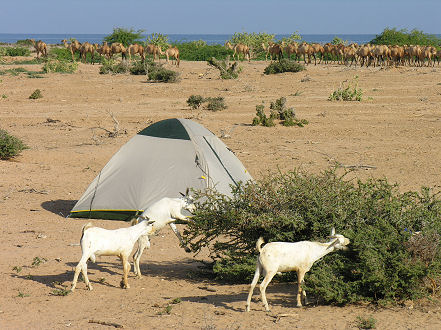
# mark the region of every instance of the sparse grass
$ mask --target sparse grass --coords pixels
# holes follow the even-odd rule
[[[40,89],[36,89],[29,97],[29,99],[39,99],[43,97]]]
[[[34,258],[32,263],[32,267],[37,267],[42,264],[48,261],[47,260],[47,259],[43,257],[37,257],[39,256],[35,257]]]
[[[11,269],[14,271],[16,271],[17,274],[21,272],[22,271],[22,267],[20,266],[15,266]]]
[[[0,75],[4,75],[9,74],[13,76],[17,76],[22,73],[23,73],[27,74],[29,78],[44,78],[38,75],[45,73],[42,71],[30,71],[26,69],[19,67],[17,68],[9,69],[2,71],[0,71]]]
[[[298,90],[296,92],[290,95],[291,96],[299,96],[303,94],[303,92]]]
[[[53,291],[52,289],[51,295],[56,296],[66,296],[72,291],[65,289],[54,289]]]
[[[363,93],[362,89],[358,88],[358,76],[355,76],[353,80],[350,82],[345,81],[341,83],[339,88],[331,93],[331,94],[328,99],[328,100],[333,101],[361,101]],[[346,86],[345,82],[347,82]]]
[[[355,326],[359,328],[360,329],[375,329],[376,327],[376,319],[375,319],[371,316],[367,317],[363,316],[357,316],[355,323]]]
[[[178,298],[173,299],[171,302],[171,304],[178,304],[182,302],[181,298],[178,297]]]
[[[30,295],[31,294],[24,293],[20,291],[19,290],[17,297],[24,298],[25,297],[29,297]]]
[[[1,95],[2,99],[6,99],[7,97],[7,95],[5,94],[3,94]]]

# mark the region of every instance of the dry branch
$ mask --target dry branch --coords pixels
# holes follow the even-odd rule
[[[101,325],[112,326],[116,328],[124,328],[124,326],[123,325],[111,322],[102,321],[90,319],[88,322],[91,323],[99,324]]]

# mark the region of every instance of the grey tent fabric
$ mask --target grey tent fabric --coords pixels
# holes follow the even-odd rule
[[[91,183],[70,213],[70,217],[126,220],[141,212],[158,200],[164,197],[177,197],[188,188],[200,189],[213,188],[226,195],[231,195],[231,185],[235,185],[240,181],[245,182],[253,179],[243,165],[230,149],[212,133],[201,125],[188,119],[168,119],[156,123],[144,129],[126,143],[110,160]]]

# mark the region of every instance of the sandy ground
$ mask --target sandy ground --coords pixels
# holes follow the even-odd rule
[[[441,159],[441,68],[351,68],[335,65],[308,66],[306,72],[264,76],[265,62],[242,63],[243,71],[238,80],[224,81],[204,62],[181,62],[182,81],[174,84],[148,83],[144,76],[120,75],[99,75],[99,66],[81,64],[76,74],[49,74],[40,79],[31,79],[24,75],[0,75],[0,110],[0,127],[23,140],[30,148],[12,161],[0,161],[0,208],[1,230],[0,253],[0,329],[114,328],[88,320],[115,323],[131,329],[244,329],[257,328],[356,329],[358,317],[376,319],[378,329],[441,329],[440,304],[408,304],[391,308],[375,308],[371,306],[311,306],[295,309],[295,284],[270,284],[267,295],[273,312],[268,315],[255,297],[250,314],[244,311],[248,285],[224,285],[196,277],[199,261],[207,258],[206,251],[195,257],[178,248],[178,241],[168,227],[152,240],[152,248],[143,256],[141,268],[145,276],[138,280],[131,273],[129,290],[119,289],[122,268],[117,257],[103,257],[95,264],[89,263],[89,275],[95,290],[86,291],[84,283],[79,283],[76,292],[67,296],[52,295],[55,289],[68,288],[81,253],[78,245],[81,228],[86,221],[64,218],[92,180],[115,152],[136,133],[153,122],[172,117],[190,118],[202,124],[217,135],[230,134],[222,140],[232,149],[254,177],[259,178],[268,170],[302,168],[314,174],[337,163],[358,168],[349,175],[354,178],[387,177],[390,182],[397,182],[402,190],[416,190],[423,186],[439,187],[441,180],[439,166]],[[294,107],[298,117],[310,121],[308,126],[286,128],[279,125],[272,128],[249,126],[255,114],[255,106],[264,101],[268,113],[269,101],[286,96],[288,105]],[[356,76],[364,93],[362,102],[330,102],[327,97],[343,82]],[[185,101],[192,94],[224,97],[229,108],[220,112],[189,109]],[[119,129],[128,133],[109,139],[104,129],[114,130],[111,112],[119,122]],[[98,226],[116,228],[127,225],[117,221],[93,221]],[[42,91],[43,99],[33,100],[29,97],[36,88]],[[30,70],[39,70],[40,65],[19,65]],[[37,257],[43,262],[37,266],[32,266]],[[1,71],[15,66],[0,65]],[[171,304],[178,297],[180,302]]]

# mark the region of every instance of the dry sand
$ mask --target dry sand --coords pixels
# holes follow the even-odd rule
[[[117,257],[103,257],[95,264],[89,262],[89,275],[95,290],[87,292],[84,283],[79,283],[76,292],[67,296],[53,296],[53,290],[70,286],[74,268],[80,257],[79,241],[81,228],[86,220],[64,218],[92,180],[115,152],[137,132],[153,122],[172,117],[190,118],[200,123],[219,136],[226,131],[231,136],[223,139],[256,179],[269,170],[302,168],[314,174],[337,163],[345,166],[368,167],[350,173],[353,178],[384,177],[399,184],[401,190],[417,190],[422,186],[440,187],[441,177],[439,166],[441,159],[441,68],[351,68],[335,65],[308,66],[306,72],[264,76],[265,62],[242,63],[243,71],[237,80],[226,81],[219,79],[217,70],[209,68],[206,63],[181,61],[182,82],[173,84],[147,83],[144,76],[122,75],[99,75],[99,65],[81,65],[76,74],[49,74],[40,79],[6,75],[0,76],[0,102],[0,127],[23,140],[30,148],[12,161],[0,161],[0,208],[1,230],[0,255],[0,329],[114,328],[88,321],[94,320],[119,324],[131,329],[237,329],[261,328],[354,329],[358,316],[376,318],[378,329],[441,329],[440,306],[436,304],[407,304],[403,307],[377,308],[370,306],[310,306],[300,309],[295,308],[295,284],[270,284],[267,295],[273,312],[268,315],[255,299],[250,313],[243,312],[249,285],[225,285],[194,277],[201,260],[207,259],[207,251],[195,257],[179,248],[177,239],[168,227],[152,240],[152,246],[142,259],[143,278],[139,280],[130,275],[130,290],[119,289],[122,268]],[[298,117],[310,121],[308,126],[286,128],[279,125],[272,128],[250,126],[258,103],[265,102],[267,113],[270,100],[286,96],[288,105],[294,107]],[[364,94],[362,102],[331,102],[326,99],[344,80],[351,80],[356,74]],[[191,94],[224,97],[228,106],[224,111],[191,110],[185,103]],[[114,130],[110,112],[119,122],[119,129],[128,133],[110,139],[104,129]],[[112,229],[127,225],[117,221],[93,221],[97,225]],[[28,98],[37,87],[42,91],[43,99],[33,100]],[[175,297],[182,301],[173,305],[170,314],[165,313],[166,308]],[[32,268],[35,256],[48,261]],[[40,65],[19,65],[30,70],[39,70]],[[15,66],[0,65],[1,71]],[[12,269],[21,266],[21,272]]]

